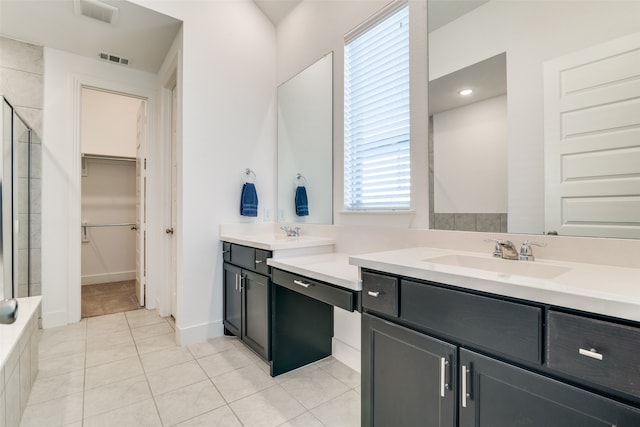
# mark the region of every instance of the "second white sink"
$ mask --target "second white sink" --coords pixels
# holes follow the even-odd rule
[[[480,257],[455,254],[457,255],[447,255],[424,259],[423,261],[436,264],[440,264],[457,267],[467,268],[511,275],[516,275],[525,276],[542,279],[552,279],[571,270],[570,268],[561,266],[545,264],[535,262],[511,260],[507,260],[496,258]]]

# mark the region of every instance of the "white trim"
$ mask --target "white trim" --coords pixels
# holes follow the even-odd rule
[[[180,328],[176,322],[176,343],[179,345],[184,346],[200,342],[203,342],[216,337],[222,336],[224,331],[222,320],[212,322],[204,323],[186,328]]]
[[[115,272],[99,274],[85,275],[81,277],[81,286],[95,284],[118,282],[123,281],[135,280],[136,276],[136,271],[134,270],[132,271],[127,271]]]
[[[59,312],[42,313],[42,325],[43,329],[47,329],[61,326],[65,326],[70,323],[76,323],[81,319],[78,319],[74,322],[68,322],[69,314],[65,311],[57,311]]]
[[[332,337],[332,356],[339,361],[357,372],[361,372],[361,351],[347,344],[342,341]]]
[[[392,0],[391,2],[353,29],[348,32],[344,37],[344,41],[345,45],[352,41],[361,35],[387,17],[391,15],[398,10],[408,4],[408,0]]]

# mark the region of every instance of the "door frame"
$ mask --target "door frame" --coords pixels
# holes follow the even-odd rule
[[[72,100],[72,144],[73,166],[68,176],[70,189],[69,196],[69,237],[71,244],[69,244],[67,297],[68,317],[68,323],[78,322],[81,318],[81,185],[81,109],[82,87],[90,88],[143,99],[147,101],[148,108],[146,128],[148,137],[147,141],[155,141],[155,94],[152,88],[131,85],[84,75],[73,75],[71,79]],[[155,287],[147,284],[147,295],[149,299],[152,293],[154,297],[148,301],[147,308],[153,308],[155,304]],[[144,150],[147,154],[147,158],[155,157],[153,144],[147,144]],[[158,190],[149,180],[148,192],[153,192]]]

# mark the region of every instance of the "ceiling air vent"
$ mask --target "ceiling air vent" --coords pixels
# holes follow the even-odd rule
[[[129,60],[115,55],[104,53],[100,53],[99,55],[100,59],[101,59],[114,63],[118,63],[123,65],[127,65],[129,64]]]
[[[118,15],[118,8],[115,7],[97,0],[74,0],[74,9],[76,14],[81,15],[107,23],[112,24],[116,22]]]

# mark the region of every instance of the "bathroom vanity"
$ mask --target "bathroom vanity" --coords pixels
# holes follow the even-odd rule
[[[223,321],[226,334],[238,336],[242,341],[271,365],[271,375],[275,376],[331,355],[334,332],[334,306],[352,312],[359,309],[360,283],[357,277],[357,268],[348,265],[348,255],[333,253],[334,239],[303,237],[288,238],[268,236],[250,236],[223,234],[224,278],[224,300]]]
[[[507,261],[480,254],[420,248],[351,257],[351,263],[360,267],[363,287],[362,352],[362,425],[431,426],[500,426],[523,425],[550,426],[640,426],[640,365],[636,350],[640,347],[640,297],[637,291],[638,269],[570,263]]]

